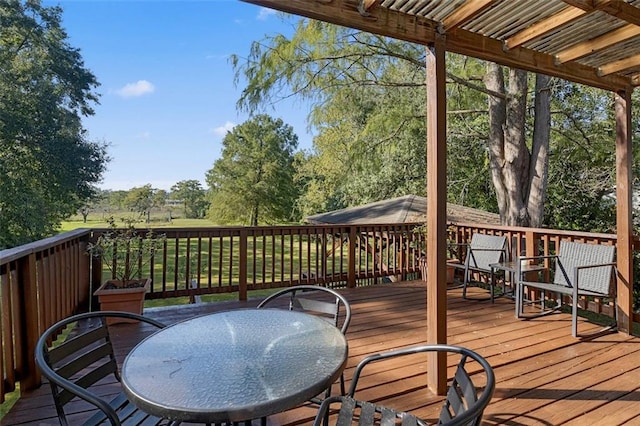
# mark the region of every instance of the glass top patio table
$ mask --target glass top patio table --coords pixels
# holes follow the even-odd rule
[[[243,309],[200,316],[169,326],[148,337],[137,345],[125,359],[122,370],[122,383],[126,394],[139,408],[153,415],[179,421],[210,422],[242,421],[266,416],[292,408],[323,392],[338,378],[346,365],[348,350],[346,339],[339,329],[324,319],[299,312],[276,309]]]

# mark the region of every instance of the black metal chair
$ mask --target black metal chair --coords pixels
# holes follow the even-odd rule
[[[396,410],[385,406],[355,399],[356,388],[363,369],[367,365],[373,362],[424,352],[439,352],[456,353],[460,356],[455,375],[448,390],[437,424],[446,425],[480,425],[482,416],[485,408],[491,400],[495,387],[495,378],[492,367],[482,356],[468,349],[456,346],[444,345],[424,345],[410,347],[369,356],[362,360],[356,367],[349,391],[346,395],[329,397],[322,402],[314,422],[314,426],[319,426],[329,424],[329,417],[333,405],[339,405],[339,410],[335,418],[335,426],[350,426],[356,423],[360,426],[375,425],[382,425],[386,426],[395,425],[409,426],[426,425],[430,423],[413,414]],[[466,363],[470,358],[481,366],[486,378],[484,387],[480,392],[472,380],[471,374],[465,369]]]
[[[286,308],[290,310],[300,311],[313,314],[321,317],[329,321],[339,328],[343,334],[346,334],[351,318],[351,308],[349,303],[344,296],[332,289],[314,285],[301,285],[284,289],[273,294],[264,299],[257,307],[259,308],[274,307]],[[344,375],[340,376],[341,394],[345,394],[345,388]],[[314,398],[312,402],[320,403],[320,401]],[[330,395],[330,389],[328,389],[326,397]],[[303,293],[306,297],[302,297]]]
[[[494,264],[507,261],[508,255],[507,249],[508,245],[506,236],[490,235],[476,233],[472,235],[471,241],[467,246],[467,250],[464,264],[456,265],[455,267],[464,269],[464,273],[462,297],[465,299],[481,300],[490,300],[493,304],[494,298],[494,270],[491,265]],[[467,289],[473,282],[471,276],[474,272],[485,274],[489,277],[489,285],[490,293],[489,297],[467,297]]]
[[[69,403],[80,398],[98,409],[83,425],[109,424],[114,425],[154,425],[168,422],[138,410],[130,401],[122,391],[105,399],[95,392],[97,385],[105,384],[109,381],[108,376],[113,375],[119,384],[120,376],[109,329],[115,327],[123,327],[118,325],[107,326],[107,319],[124,319],[130,321],[136,321],[153,326],[153,332],[166,326],[155,320],[132,313],[109,311],[100,311],[75,315],[60,321],[48,328],[40,337],[37,343],[35,356],[36,362],[44,377],[49,380],[59,420],[61,425],[77,424],[76,420],[70,420],[70,415],[65,407]],[[136,326],[134,323],[125,326]]]

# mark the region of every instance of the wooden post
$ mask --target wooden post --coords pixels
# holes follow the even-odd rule
[[[247,241],[248,235],[247,229],[243,227],[240,231],[239,236],[239,266],[238,264],[239,272],[239,301],[247,301],[248,297],[247,290],[247,274],[248,260],[247,253],[248,245]]]
[[[19,307],[20,313],[22,317],[21,321],[24,326],[20,340],[25,344],[21,350],[19,347],[19,342],[16,346],[16,355],[19,359],[17,368],[25,375],[21,380],[22,389],[26,390],[30,390],[39,386],[41,381],[40,372],[35,363],[35,356],[36,344],[41,332],[39,325],[40,324],[38,308],[36,262],[36,254],[32,252],[29,256],[22,258],[19,262],[19,266],[20,270],[19,275],[22,282],[22,287],[20,293],[20,302],[22,306]]]
[[[447,319],[446,254],[446,196],[447,192],[446,177],[446,105],[445,52],[443,40],[437,40],[434,44],[430,44],[426,49],[427,123],[427,234],[426,254],[428,268],[427,283],[427,343],[432,344],[447,343]],[[429,353],[428,366],[428,386],[439,395],[444,395],[447,386],[446,353]]]
[[[347,288],[354,288],[356,284],[356,225],[350,225],[349,230],[348,245],[347,282]]]
[[[616,138],[616,191],[617,213],[616,223],[617,243],[617,266],[618,274],[617,279],[618,329],[629,334],[632,329],[633,305],[633,236],[632,201],[632,161],[631,108],[631,88],[625,91],[621,91],[615,94]]]

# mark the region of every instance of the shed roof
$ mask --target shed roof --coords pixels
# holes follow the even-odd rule
[[[427,202],[426,198],[414,195],[406,195],[400,197],[378,201],[359,206],[342,209],[310,216],[304,219],[309,223],[318,224],[363,224],[406,223],[425,222],[426,218]],[[465,223],[500,224],[500,218],[498,214],[450,203],[447,203],[447,221],[454,223]]]

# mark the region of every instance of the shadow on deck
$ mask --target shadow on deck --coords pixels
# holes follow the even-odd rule
[[[561,313],[526,321],[514,319],[514,303],[509,298],[500,298],[494,303],[463,300],[459,290],[450,290],[448,304],[448,341],[452,344],[464,346],[476,351],[488,359],[496,373],[497,385],[493,400],[485,412],[483,425],[593,425],[640,424],[640,339],[612,332],[590,340],[572,339],[570,330],[571,316]],[[356,363],[368,354],[405,346],[426,343],[426,290],[422,281],[408,282],[340,290],[350,302],[353,310],[352,321],[347,335],[349,343],[349,360],[345,376],[348,380]],[[42,387],[23,396],[3,420],[2,425],[58,425],[48,385]],[[166,323],[170,323],[209,312],[255,306],[260,300],[245,302],[228,302],[150,309],[144,313]],[[429,418],[437,416],[441,399],[433,396],[421,386],[405,386],[389,401],[400,408],[414,410]],[[303,406],[268,418],[271,425],[311,424],[317,408],[313,406]],[[376,376],[377,383],[366,388],[366,399],[378,399],[397,389],[399,372],[390,369]],[[594,331],[600,328],[581,319],[580,328],[582,332]],[[127,345],[132,345],[140,334],[127,337]],[[127,348],[122,348],[120,354],[126,353]]]

